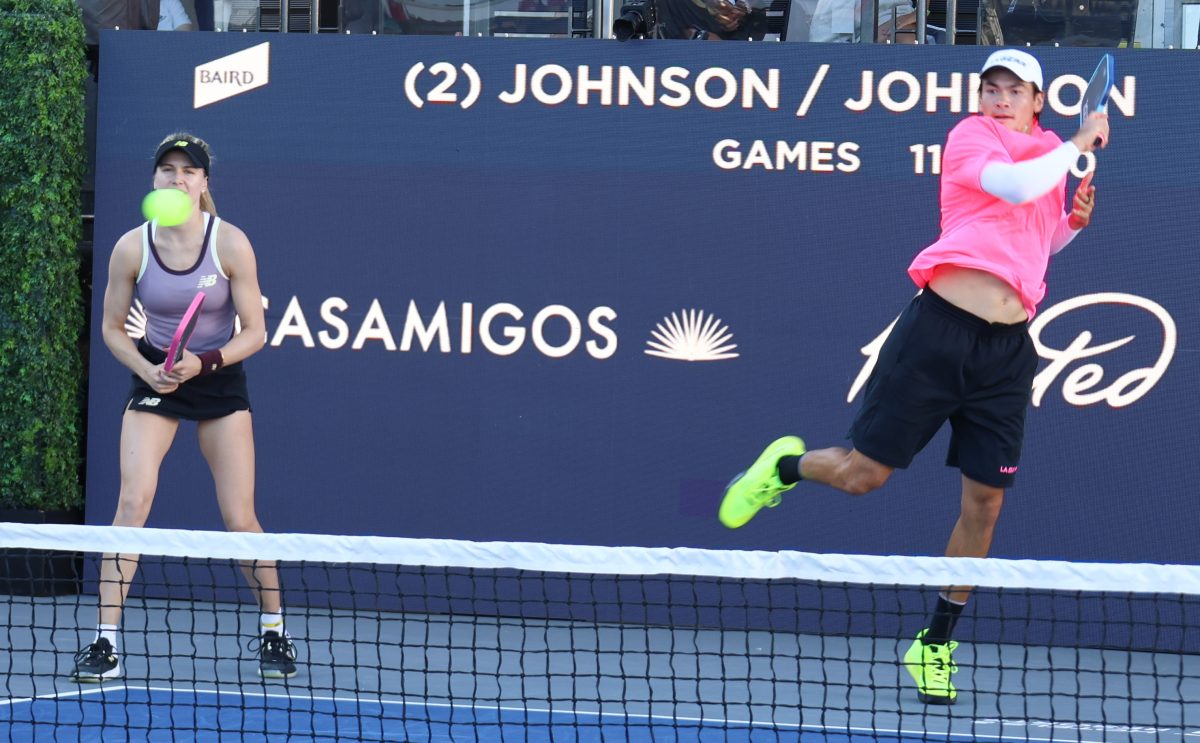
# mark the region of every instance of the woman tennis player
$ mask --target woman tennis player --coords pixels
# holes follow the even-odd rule
[[[120,491],[114,526],[142,527],[147,519],[156,492],[160,466],[183,420],[196,421],[200,448],[212,471],[220,512],[229,531],[262,532],[254,507],[255,462],[251,409],[242,361],[263,348],[265,323],[254,252],[244,232],[218,218],[209,189],[211,162],[208,144],[190,134],[176,133],[163,140],[154,155],[154,189],[176,188],[191,197],[191,214],[181,225],[164,227],[151,220],[119,238],[111,257],[103,308],[102,335],[113,356],[132,371],[133,381],[123,416],[120,440]],[[99,594],[99,621],[95,640],[77,654],[73,676],[81,682],[97,682],[121,676],[118,634],[123,605],[137,567],[138,555],[108,555],[102,559]],[[286,678],[296,675],[295,650],[284,631],[277,568],[272,561],[241,566],[261,608],[259,675],[269,678]],[[184,312],[201,289],[207,297],[187,351],[169,373],[164,372],[165,351]],[[124,329],[134,299],[140,301],[147,318],[145,335],[135,343]]]
[[[1024,51],[1004,49],[991,54],[981,69],[980,114],[959,122],[947,136],[941,179],[941,236],[917,256],[907,272],[922,291],[901,314],[881,350],[850,434],[854,449],[830,448],[806,452],[802,440],[791,435],[773,442],[747,471],[729,484],[718,517],[727,527],[738,528],[802,479],[822,483],[857,496],[882,486],[896,468],[905,468],[947,420],[953,430],[946,464],[961,470],[961,514],[945,549],[948,556],[984,557],[988,553],[1006,489],[1012,485],[1022,450],[1025,415],[1039,358],[1026,328],[1044,294],[1049,257],[1064,247],[1089,223],[1095,200],[1089,173],[1076,189],[1070,213],[1065,211],[1066,175],[1081,153],[1107,145],[1109,130],[1106,114],[1093,114],[1067,143],[1038,124],[1044,101],[1042,69],[1036,59]],[[952,629],[969,595],[969,587],[955,586],[941,593],[931,621],[905,654],[903,661],[916,683],[921,701],[949,705],[955,701]]]

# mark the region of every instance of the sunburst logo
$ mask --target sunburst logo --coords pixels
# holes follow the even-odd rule
[[[736,358],[740,355],[735,352],[736,344],[730,343],[733,337],[727,326],[713,314],[698,310],[680,310],[662,319],[651,332],[652,337],[647,343],[645,354],[662,358],[683,361],[716,361]]]
[[[127,316],[124,327],[127,334],[131,339],[138,340],[145,336],[147,323],[147,316],[143,305],[140,300],[135,299]]]

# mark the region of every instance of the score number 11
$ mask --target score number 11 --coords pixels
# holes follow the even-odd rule
[[[939,144],[930,145],[920,144],[914,144],[907,149],[913,156],[914,173],[919,176],[928,173],[932,175],[940,175],[942,168],[942,155],[943,147]],[[1088,152],[1081,156],[1084,164],[1081,169],[1078,161],[1071,166],[1070,173],[1079,179],[1095,169],[1096,162],[1094,153]]]
[[[942,160],[942,145],[938,144],[931,145],[915,144],[908,148],[909,152],[913,153],[913,160],[914,172],[917,176],[926,174],[926,161],[928,158],[928,172],[933,175],[940,175]]]

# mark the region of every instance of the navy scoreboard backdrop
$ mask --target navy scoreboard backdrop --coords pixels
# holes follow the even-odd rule
[[[715,516],[723,484],[775,436],[797,432],[814,447],[842,443],[881,337],[915,291],[904,268],[938,234],[937,175],[946,132],[972,108],[982,48],[650,43],[423,38],[109,32],[104,35],[98,130],[96,249],[89,412],[87,519],[109,523],[118,493],[117,440],[128,374],[103,348],[98,322],[111,245],[137,223],[158,140],[181,128],[207,139],[216,155],[210,186],[221,216],[244,229],[255,246],[267,308],[268,346],[247,363],[255,414],[260,518],[267,530],[599,544],[939,555],[957,515],[959,474],[944,466],[946,432],[881,491],[860,499],[806,485],[737,532],[721,528]],[[1051,263],[1048,295],[1032,327],[1043,359],[1029,416],[1026,453],[995,542],[996,556],[1199,563],[1200,434],[1199,187],[1194,106],[1181,91],[1200,77],[1200,55],[1139,50],[1118,53],[1112,145],[1097,156],[1097,212],[1092,226]],[[167,459],[150,524],[163,527],[221,528],[211,481],[188,426]],[[1038,49],[1048,79],[1045,125],[1069,137],[1094,49]]]

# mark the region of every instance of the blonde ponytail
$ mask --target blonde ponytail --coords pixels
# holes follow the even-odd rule
[[[208,213],[213,216],[217,216],[217,212],[214,201],[209,191],[206,191],[201,194],[199,201],[199,206],[200,210]]]

